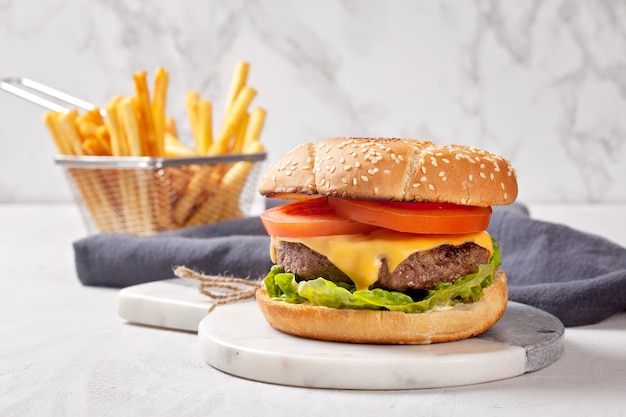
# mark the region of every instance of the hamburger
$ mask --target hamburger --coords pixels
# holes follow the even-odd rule
[[[274,264],[255,297],[266,322],[279,331],[307,338],[340,342],[394,344],[425,344],[460,340],[481,334],[498,321],[504,312],[508,299],[506,275],[501,269],[498,244],[486,231],[492,211],[491,206],[511,204],[517,197],[516,174],[509,161],[499,155],[474,147],[455,145],[440,146],[428,141],[394,138],[332,138],[320,142],[300,145],[272,164],[261,181],[259,191],[263,196],[293,201],[269,209],[261,214],[262,223],[271,237],[270,256]]]

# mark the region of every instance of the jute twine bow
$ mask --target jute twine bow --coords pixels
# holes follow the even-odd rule
[[[215,301],[207,311],[210,312],[219,305],[228,304],[247,299],[254,298],[256,290],[262,286],[262,281],[255,281],[238,278],[209,275],[205,275],[183,266],[174,268],[174,272],[177,277],[190,280],[196,280],[200,282],[199,287],[200,293],[207,296]],[[215,289],[227,290],[227,293],[214,293]]]

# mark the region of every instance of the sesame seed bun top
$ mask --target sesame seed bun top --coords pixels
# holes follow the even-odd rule
[[[288,199],[300,199],[318,195],[365,199],[425,202],[445,202],[463,205],[484,206],[511,204],[516,198],[518,191],[515,172],[508,160],[496,154],[474,147],[455,145],[438,146],[431,142],[412,139],[388,138],[332,138],[320,142],[300,145],[271,165],[260,183],[259,192],[265,196]]]

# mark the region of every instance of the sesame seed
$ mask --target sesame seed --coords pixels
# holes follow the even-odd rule
[[[450,163],[450,160],[446,158],[441,158],[440,160],[445,163],[448,164]]]
[[[423,166],[421,168],[422,173],[425,174],[426,174],[426,168],[427,167]]]
[[[420,179],[421,182],[423,182],[427,181],[427,177],[426,176],[422,176]]]
[[[344,171],[349,171],[353,168],[349,165],[347,165],[343,167]]]
[[[373,190],[375,194],[378,194],[379,193],[379,189],[378,187],[374,187],[374,190]]]
[[[428,187],[431,191],[434,191],[435,189],[435,187],[431,184],[429,184]]]
[[[490,179],[493,181],[495,177],[494,173],[490,173]]]
[[[285,175],[290,176],[291,176],[292,172],[293,171],[285,171]]]
[[[343,184],[347,184],[348,182],[346,178],[345,177],[341,179],[341,180]]]
[[[440,171],[438,175],[440,176],[438,177],[443,177],[445,176],[445,172],[444,171]]]
[[[346,162],[345,158],[341,157],[339,161],[342,165],[343,164]]]
[[[355,167],[358,168],[360,168],[361,165],[359,161],[356,161],[355,163]]]
[[[413,183],[412,186],[412,188],[416,188],[420,186],[422,184],[417,183]]]
[[[468,176],[469,181],[472,182],[473,180],[473,176],[474,175],[470,174]]]
[[[368,177],[367,177],[364,175],[363,175],[359,178],[365,182],[368,182]]]
[[[357,184],[357,178],[355,177],[352,182],[355,187]]]
[[[484,172],[483,174],[482,170],[479,174],[481,178],[486,179],[486,176]]]

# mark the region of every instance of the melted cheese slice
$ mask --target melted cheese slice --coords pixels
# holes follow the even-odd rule
[[[490,235],[486,232],[463,235],[419,235],[396,232],[388,229],[382,229],[366,235],[343,235],[301,238],[272,238],[271,254],[272,262],[276,263],[275,248],[280,240],[301,243],[313,250],[328,258],[331,262],[352,279],[358,289],[367,289],[378,280],[378,273],[384,259],[386,260],[389,270],[393,271],[399,264],[415,252],[426,251],[445,244],[457,246],[468,242],[472,242],[488,250],[491,256],[493,252],[493,247]]]

